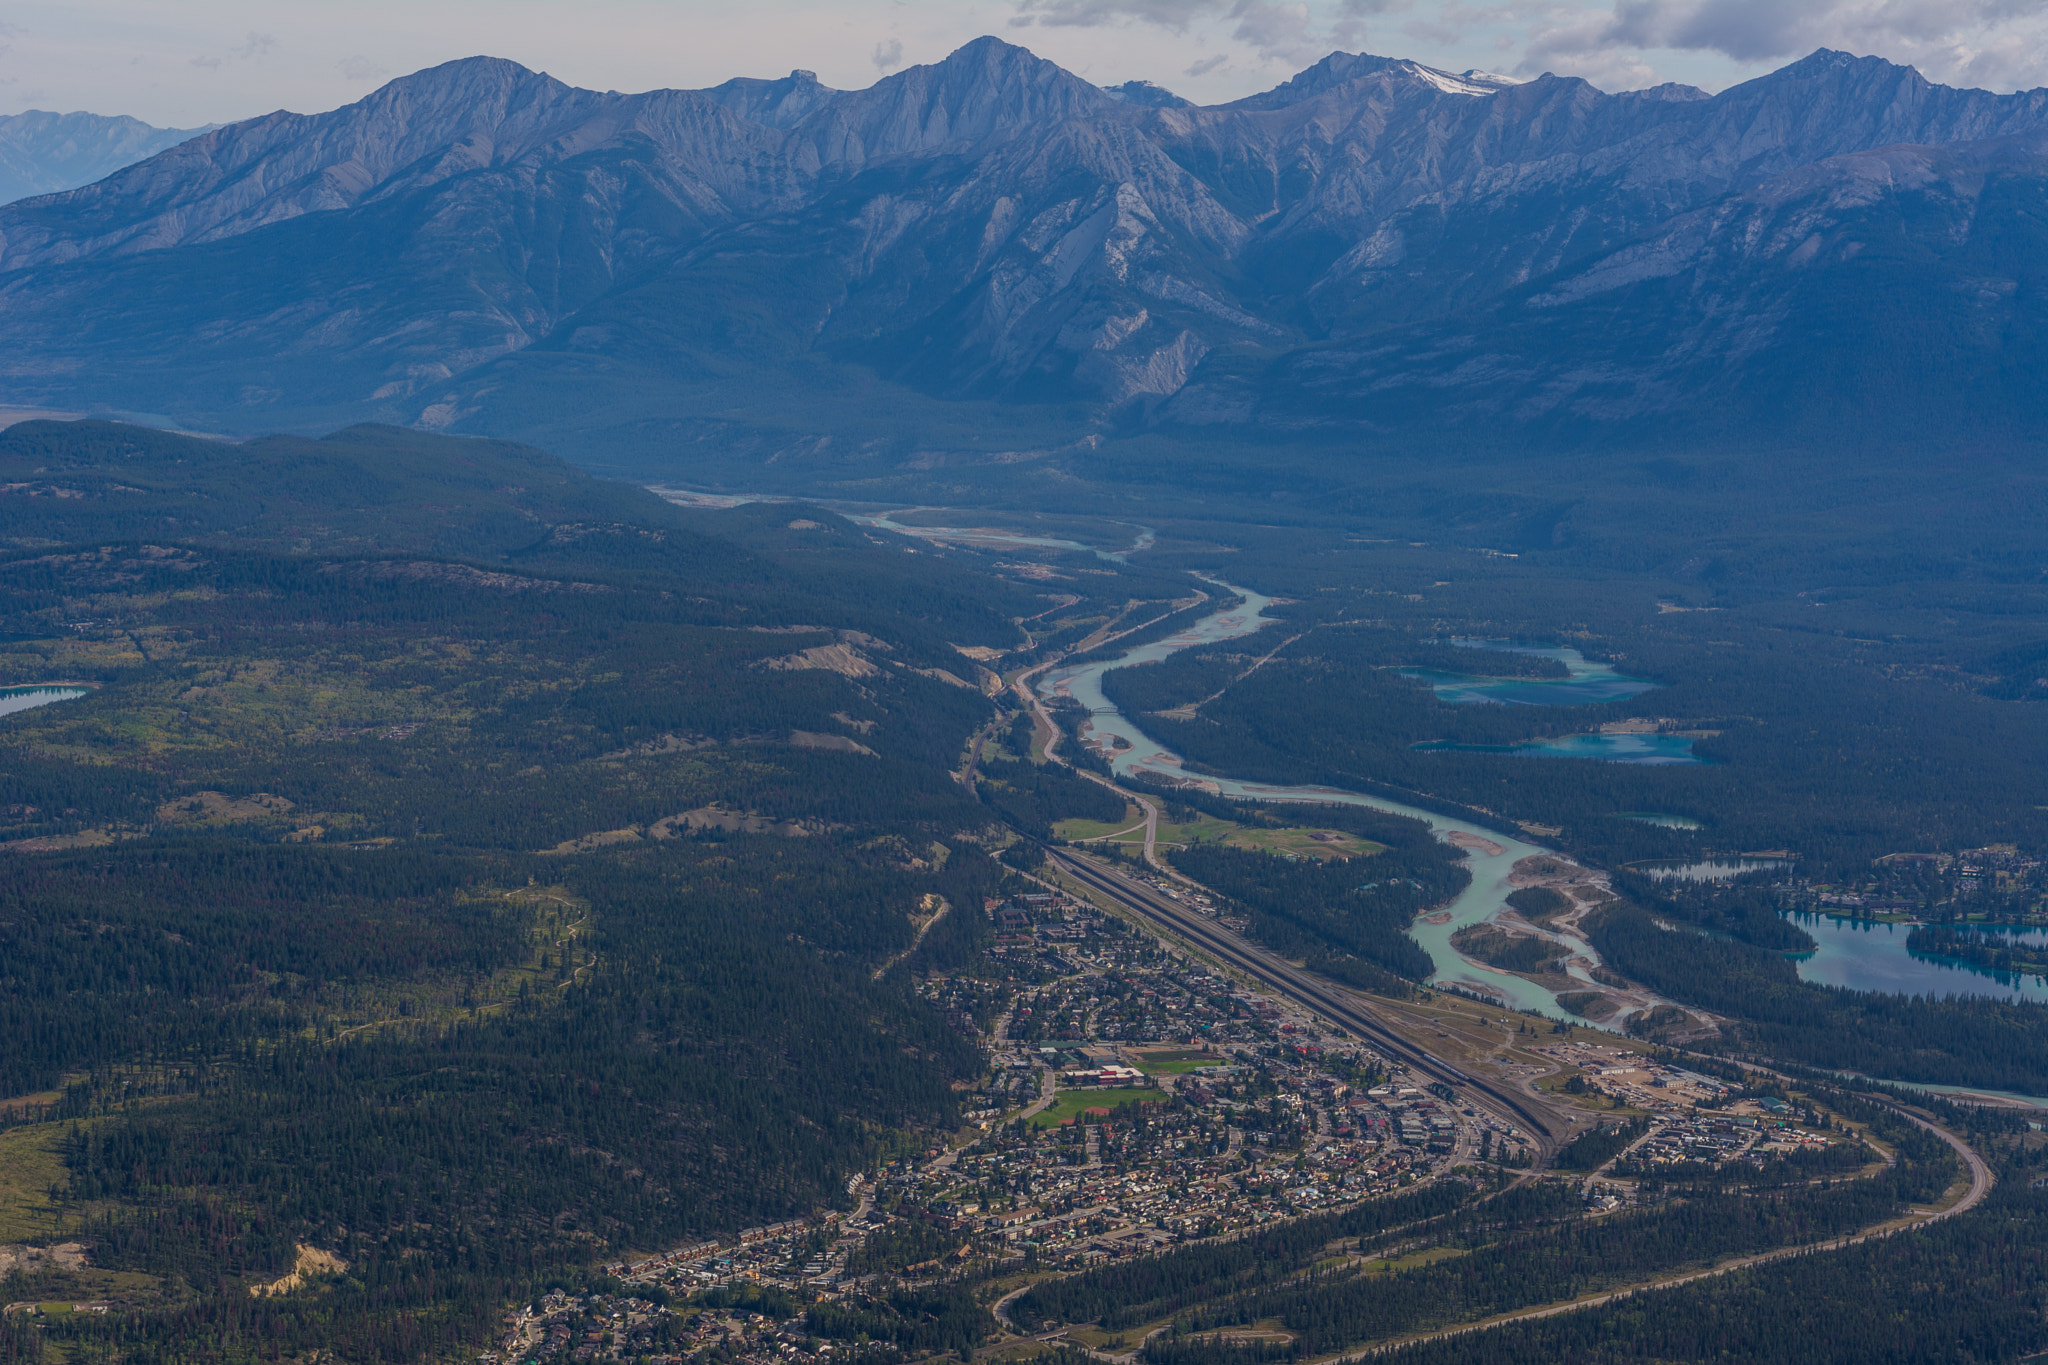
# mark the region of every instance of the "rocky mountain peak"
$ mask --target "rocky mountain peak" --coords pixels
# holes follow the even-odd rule
[[[736,78],[702,92],[706,97],[744,119],[777,129],[791,129],[843,93],[822,85],[815,72],[798,69],[781,79]]]
[[[1150,108],[1195,108],[1194,103],[1147,80],[1129,80],[1118,85],[1101,87],[1104,92],[1114,98],[1137,107]]]
[[[1394,59],[1337,51],[1330,54],[1281,84],[1269,90],[1232,102],[1220,107],[1238,110],[1275,110],[1289,107],[1369,75],[1379,74],[1401,64]]]
[[[1449,94],[1482,98],[1523,83],[1515,79],[1476,69],[1454,74],[1410,60],[1335,51],[1296,76],[1269,90],[1220,107],[1231,110],[1264,111],[1287,109],[1325,96],[1341,96],[1362,82],[1373,81],[1383,87],[1423,94]]]
[[[828,162],[855,164],[946,149],[961,149],[1079,118],[1122,110],[1125,106],[1091,84],[1022,48],[990,36],[968,43],[937,63],[909,67],[891,74],[865,90],[839,93],[799,125]]]
[[[396,79],[352,104],[316,116],[279,112],[219,127],[89,186],[47,200],[0,227],[0,265],[10,268],[105,253],[123,254],[231,236],[307,213],[349,208],[406,184],[431,184],[483,166],[500,165],[527,154],[621,97],[580,90],[506,59],[473,56]]]
[[[1575,77],[1511,78],[1359,53],[1332,53],[1278,88],[1208,109],[1140,81],[1104,90],[1013,44],[987,37],[854,91],[828,89],[811,72],[640,94],[582,91],[503,59],[472,58],[413,74],[326,115],[273,114],[214,131],[84,189],[1,209],[0,371],[24,399],[73,407],[204,358],[218,391],[194,417],[227,431],[285,391],[446,427],[550,391],[520,378],[637,367],[651,404],[720,375],[794,375],[803,365],[853,365],[933,397],[1068,402],[1231,422],[1259,406],[1216,377],[1222,366],[1271,375],[1266,358],[1438,326],[1534,288],[1556,303],[1496,314],[1538,331],[1624,287],[1643,288],[1696,269],[1819,270],[1864,239],[1859,226],[1807,248],[1792,226],[1838,202],[1945,184],[1946,163],[1872,156],[1885,148],[2048,134],[2048,91],[2001,95],[1931,85],[1908,67],[1827,51],[1713,97],[1683,85],[1610,95]],[[1771,222],[1776,255],[1690,246],[1736,240],[1714,215],[1747,194],[1746,223]],[[161,389],[114,406],[176,411],[190,384],[165,378]],[[1811,196],[1787,174],[1851,154]],[[139,275],[161,307],[147,317],[131,307]],[[319,261],[318,287],[278,261]],[[130,336],[132,352],[73,339]]]

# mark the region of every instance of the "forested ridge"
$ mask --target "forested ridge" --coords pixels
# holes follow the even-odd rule
[[[1557,1218],[1562,1210],[1539,1191],[1513,1191],[1498,1210],[1474,1209],[1487,1222],[1453,1220],[1434,1241],[1456,1253],[1402,1269],[1375,1270],[1355,1263],[1220,1298],[1178,1315],[1170,1332],[1147,1341],[1143,1358],[1159,1365],[1225,1365],[1301,1359],[1584,1294],[1735,1256],[1828,1240],[1878,1223],[1917,1202],[1933,1199],[1949,1186],[1961,1167],[1944,1142],[1874,1103],[1839,1094],[1828,1101],[1865,1123],[1898,1151],[1898,1164],[1863,1178],[1769,1191],[1725,1192],[1699,1186],[1675,1200],[1600,1218]],[[1274,1321],[1289,1335],[1286,1343],[1232,1341],[1226,1330]]]
[[[1003,874],[983,846],[996,817],[950,778],[967,738],[996,714],[962,646],[1020,644],[1016,617],[1044,614],[1043,636],[1074,638],[1164,587],[1149,570],[1101,570],[1099,594],[1048,595],[982,556],[869,537],[828,512],[784,506],[692,513],[567,470],[536,451],[370,430],[265,447],[231,463],[210,443],[100,426],[31,425],[0,436],[0,457],[61,469],[83,498],[1,509],[0,536],[44,542],[0,558],[0,683],[77,679],[90,695],[0,721],[0,1121],[58,1161],[62,1178],[27,1195],[43,1226],[91,1246],[85,1279],[24,1282],[11,1297],[116,1294],[120,1311],[66,1339],[137,1359],[232,1359],[325,1350],[349,1359],[412,1361],[473,1351],[510,1300],[613,1259],[844,1202],[846,1178],[958,1121],[956,1086],[983,1066],[974,1044],[884,965],[912,945],[914,914],[939,901],[958,907],[921,940],[926,961],[970,962],[993,935],[980,908]],[[338,1255],[348,1272],[285,1298],[248,1293],[289,1270],[301,1243]],[[983,1309],[935,1306],[945,1349]],[[22,1347],[9,1322],[0,1359]]]
[[[1012,1304],[1012,1315],[1029,1327],[1051,1322],[1098,1322],[1111,1330],[1194,1308],[1229,1295],[1290,1277],[1320,1257],[1333,1240],[1367,1238],[1443,1218],[1469,1203],[1480,1191],[1474,1184],[1446,1180],[1398,1198],[1372,1202],[1346,1213],[1307,1216],[1241,1238],[1183,1247],[1152,1258],[1042,1281]]]
[[[1431,842],[1406,848],[1391,848],[1368,859],[1298,860],[1265,852],[1199,844],[1168,852],[1173,867],[1252,910],[1252,935],[1283,953],[1305,953],[1322,969],[1344,978],[1346,958],[1410,981],[1424,980],[1433,970],[1429,957],[1405,932],[1417,913],[1447,901],[1471,880],[1454,849]]]
[[[1552,1317],[1521,1321],[1394,1350],[1387,1358],[1405,1365],[1502,1365],[1533,1360],[1566,1360],[1608,1365],[1676,1361],[1822,1362],[1827,1365],[1967,1363],[2028,1358],[2048,1347],[2041,1306],[2048,1297],[2048,1194],[2037,1184],[2045,1149],[2009,1133],[1997,1137],[1979,1131],[1972,1143],[1995,1157],[2001,1178],[1983,1205],[1963,1215],[1902,1235],[1875,1239],[1824,1254],[1789,1257],[1766,1265]]]
[[[1667,997],[1733,1017],[1732,1035],[1723,1045],[1737,1052],[1906,1081],[1979,1085],[2038,1093],[2048,1085],[2048,1036],[2043,1035],[2041,1006],[1980,997],[1934,1000],[1813,985],[1799,980],[1794,962],[1783,954],[1738,941],[1660,928],[1649,911],[1620,901],[1589,915],[1584,923],[1593,944],[1616,969]]]

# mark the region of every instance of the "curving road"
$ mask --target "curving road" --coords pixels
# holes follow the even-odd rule
[[[1521,1310],[1483,1321],[1412,1336],[1332,1358],[1330,1365],[1391,1353],[1412,1345],[1489,1330],[1514,1323],[1558,1316],[1599,1306],[1633,1295],[1670,1289],[1805,1254],[1847,1248],[1930,1225],[1963,1214],[1983,1202],[1996,1180],[1984,1159],[1954,1134],[1900,1105],[1878,1100],[1880,1104],[1944,1140],[1960,1156],[1970,1177],[1970,1188],[1954,1205],[1916,1215],[1910,1211],[1906,1220],[1893,1219],[1851,1236],[1827,1242],[1802,1244],[1735,1259],[1696,1271],[1616,1289],[1582,1299]]]

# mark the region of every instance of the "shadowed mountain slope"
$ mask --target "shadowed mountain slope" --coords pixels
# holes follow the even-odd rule
[[[1643,422],[1729,435],[1803,407],[1783,395],[1823,384],[1857,396],[1836,406],[1880,438],[1915,425],[1905,406],[1981,400],[1999,409],[1965,424],[2029,435],[2034,419],[1999,386],[2034,363],[2028,197],[2042,174],[2031,140],[2048,134],[2048,90],[2006,95],[1933,86],[1908,67],[1826,51],[1716,96],[1677,86],[1610,96],[1575,78],[1526,81],[1339,52],[1268,93],[1215,109],[1124,86],[1108,92],[992,37],[858,91],[831,91],[810,74],[633,95],[582,91],[500,59],[475,58],[417,73],[327,115],[275,114],[212,131],[87,188],[0,210],[0,382],[12,404],[165,414],[225,431],[380,420],[544,440],[583,459],[654,471],[827,441],[879,461],[1032,459],[1147,426],[1391,434],[1469,420],[1538,443]],[[1866,292],[1881,261],[1887,295],[1941,304],[1874,315]]]

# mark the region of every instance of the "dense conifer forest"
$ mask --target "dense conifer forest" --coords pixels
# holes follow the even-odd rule
[[[957,906],[920,943],[932,960],[971,960],[993,933],[981,908],[1003,875],[985,846],[998,817],[950,777],[971,735],[998,714],[965,647],[1033,647],[1013,623],[1034,614],[1069,636],[1186,589],[1140,570],[1101,572],[1099,595],[1051,594],[971,553],[918,552],[804,507],[686,512],[519,448],[367,430],[246,450],[102,425],[26,424],[0,437],[0,460],[60,469],[90,495],[0,516],[19,548],[0,561],[0,683],[78,682],[88,694],[0,722],[0,1120],[59,1166],[36,1217],[95,1248],[86,1284],[18,1284],[12,1297],[126,1286],[119,1320],[84,1339],[144,1360],[168,1342],[195,1360],[320,1350],[393,1363],[445,1355],[488,1335],[507,1301],[605,1260],[845,1202],[845,1178],[958,1121],[958,1083],[982,1068],[975,1046],[891,971],[933,905]],[[919,1352],[979,1339],[984,1309],[948,1301],[878,1309],[889,1321],[943,1324],[898,1345]],[[317,1293],[254,1299],[247,1288],[286,1273],[301,1242],[331,1250],[349,1271]],[[1044,794],[1012,766],[1021,819],[1106,793],[1075,778]],[[880,1331],[849,1306],[847,1333]]]
[[[86,695],[0,718],[0,1140],[40,1162],[18,1236],[89,1243],[89,1271],[15,1276],[8,1299],[119,1294],[122,1312],[33,1334],[0,1322],[0,1358],[412,1360],[460,1357],[491,1335],[506,1304],[554,1286],[595,1284],[606,1261],[850,1201],[845,1178],[954,1128],[987,1062],[962,1019],[910,987],[918,972],[986,962],[998,903],[1065,819],[1123,820],[1124,798],[1074,769],[1031,761],[1036,735],[997,677],[1118,627],[1157,640],[1228,599],[1189,608],[1192,538],[1126,562],[1075,549],[1033,563],[882,534],[800,503],[688,510],[577,474],[534,450],[369,428],[242,449],[103,424],[24,423],[0,435],[0,469],[32,490],[0,508],[0,684],[67,682]],[[1610,970],[1728,1023],[1696,1047],[1787,1066],[2038,1091],[2048,1083],[2036,1007],[1856,994],[1804,985],[1787,955],[1812,941],[1756,886],[1685,887],[1636,874],[1628,863],[1772,847],[1829,876],[1893,851],[2042,841],[2041,709],[2015,681],[2035,656],[1942,634],[1880,646],[1866,610],[1825,633],[1779,609],[1700,611],[1539,567],[1448,578],[1451,550],[1394,547],[1376,580],[1335,546],[1250,527],[1232,572],[1292,591],[1268,635],[1106,675],[1109,695],[1205,773],[1341,785],[1525,831],[1608,870],[1618,896],[1580,921]],[[1168,1326],[1133,1349],[1150,1365],[1248,1365],[1361,1349],[1732,1257],[1814,1245],[1937,1197],[1957,1173],[1950,1150],[1875,1104],[1836,1095],[1898,1159],[1880,1170],[1860,1141],[1733,1168],[1634,1167],[1653,1203],[1592,1219],[1575,1184],[1474,1164],[1414,1191],[1035,1283],[1009,1306],[1021,1325]],[[1750,1358],[1999,1358],[2044,1344],[2012,1302],[2036,1299],[2035,1142],[1958,1110],[2002,1164],[1996,1199],[1940,1227],[1585,1312],[1404,1350],[1413,1357],[1697,1359],[1725,1339]],[[1407,929],[1470,883],[1463,857],[1417,821],[1329,806],[1313,822],[1379,847],[1323,861],[1194,838],[1161,847],[1271,948],[1351,985],[1414,1002],[1433,966]],[[859,1251],[878,1281],[807,1316],[808,1332],[896,1359],[972,1352],[992,1331],[989,1285],[895,1279],[965,1232]],[[1564,684],[1556,659],[1453,645],[1471,639],[1573,644],[1654,690],[1576,707],[1450,705],[1415,670]],[[1506,746],[1609,727],[1689,738],[1701,764],[1643,767],[1417,749],[1424,742]],[[1174,823],[1215,816],[1257,835],[1305,818],[1181,788],[1151,788]],[[1643,1130],[1624,1115],[1564,1147],[1559,1172],[1593,1172]],[[254,1298],[306,1244],[348,1263],[311,1292]],[[1854,1281],[1907,1305],[1890,1337],[1834,1308]],[[1076,704],[1053,705],[1065,756],[1101,775]],[[1776,1308],[1735,1321],[1762,1300],[1824,1297],[1825,1341]],[[1539,927],[1573,908],[1558,893],[1525,887],[1509,904]],[[1466,943],[1526,970],[1531,938]],[[1989,937],[1956,927],[1938,941],[1959,954],[2000,952]]]
[[[1619,1283],[1636,1283],[1729,1256],[1820,1242],[1867,1227],[1916,1202],[1935,1198],[1953,1181],[1959,1166],[1945,1143],[1875,1104],[1844,1094],[1828,1101],[1867,1124],[1898,1152],[1897,1165],[1864,1179],[1763,1191],[1694,1190],[1681,1200],[1597,1219],[1568,1218],[1570,1187],[1521,1187],[1430,1230],[1432,1242],[1453,1253],[1399,1269],[1345,1267],[1278,1285],[1216,1295],[1176,1317],[1171,1330],[1148,1341],[1142,1356],[1158,1365],[1212,1365],[1309,1359],[1342,1349],[1485,1318],[1527,1306],[1565,1301]],[[1260,1322],[1275,1322],[1289,1339],[1247,1342],[1233,1334]]]

